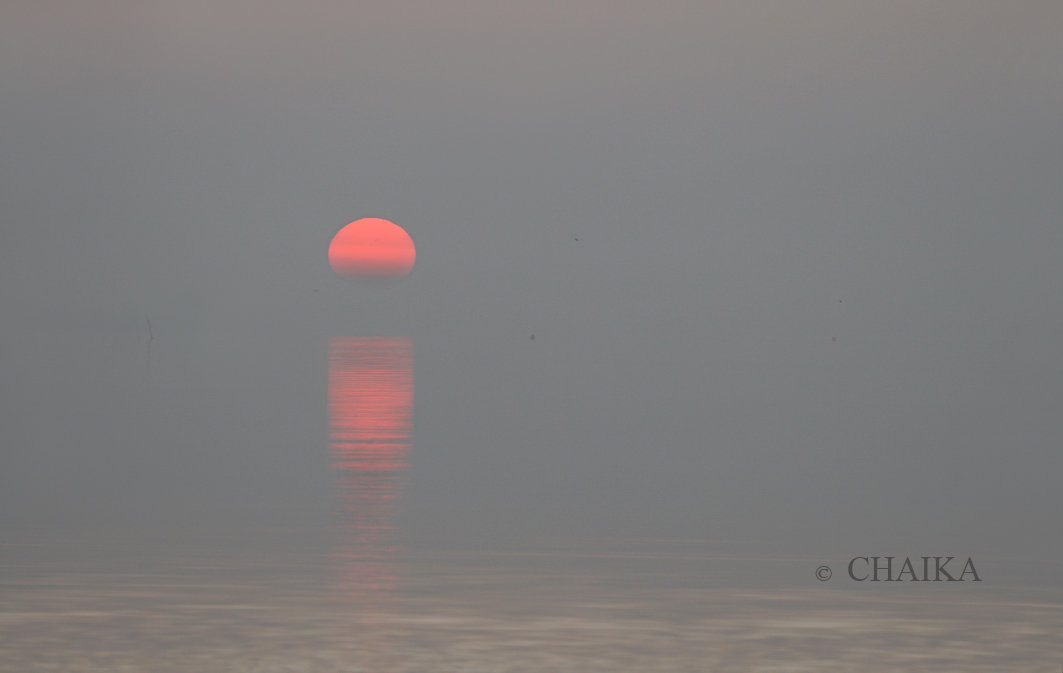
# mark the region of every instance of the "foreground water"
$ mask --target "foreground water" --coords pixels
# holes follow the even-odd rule
[[[943,470],[875,470],[880,454],[859,454],[867,479],[831,477],[832,464],[784,446],[772,454],[734,451],[725,432],[686,446],[681,435],[654,435],[674,409],[657,406],[625,426],[614,410],[597,418],[536,406],[558,388],[548,378],[533,395],[520,386],[494,386],[443,373],[443,358],[429,357],[422,393],[421,453],[413,451],[413,347],[409,338],[331,338],[325,368],[319,343],[312,351],[317,370],[292,355],[291,375],[259,380],[260,362],[183,381],[175,374],[144,387],[116,383],[108,396],[62,369],[40,393],[42,412],[28,434],[14,436],[4,495],[18,527],[0,528],[0,672],[393,673],[857,672],[1058,673],[1063,662],[1063,582],[1055,526],[1034,526],[1059,508],[995,508],[1008,494],[973,487],[966,480],[992,464],[963,462],[963,490],[935,491],[953,477]],[[847,576],[847,558],[889,553],[960,553],[953,574],[972,553],[982,582],[857,582]],[[904,493],[968,496],[944,508],[891,497],[882,478]],[[648,531],[663,539],[601,538],[610,530]],[[772,500],[779,485],[803,494],[800,500]],[[1047,463],[1030,462],[1024,475],[1052,475]],[[842,505],[816,498],[831,487]],[[64,520],[77,535],[55,535]],[[526,397],[492,406],[511,392]]]
[[[714,553],[683,543],[631,541],[489,551],[435,552],[394,549],[385,554],[353,556],[338,545],[328,552],[186,550],[178,553],[71,543],[5,546],[0,618],[0,671],[18,671],[356,672],[728,671],[1059,671],[1062,654],[1063,602],[1058,591],[982,584],[859,585],[850,581],[817,582],[812,559],[772,559]],[[801,567],[805,582],[785,568]]]

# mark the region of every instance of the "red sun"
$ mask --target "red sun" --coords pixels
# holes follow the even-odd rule
[[[333,237],[328,250],[329,264],[336,273],[345,277],[386,279],[403,277],[409,273],[416,259],[416,250],[411,238],[405,230],[390,221],[379,218],[363,218],[346,225]]]

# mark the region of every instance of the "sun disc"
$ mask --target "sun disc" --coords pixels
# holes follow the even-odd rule
[[[336,273],[344,277],[377,279],[398,278],[408,275],[416,261],[416,249],[410,236],[403,228],[383,218],[363,218],[346,225],[333,237],[328,250],[329,264]]]

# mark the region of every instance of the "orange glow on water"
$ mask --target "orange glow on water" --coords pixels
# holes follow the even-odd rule
[[[413,396],[412,345],[407,338],[335,338],[330,342],[329,381],[330,450],[341,507],[341,527],[345,533],[343,555],[352,560],[381,559],[388,557],[393,529],[394,504],[400,492],[410,441]],[[363,578],[367,567],[355,570]]]
[[[358,614],[355,630],[364,646],[369,670],[386,670],[381,661],[387,658],[384,616],[390,612],[391,597],[399,577],[394,538],[396,506],[402,489],[410,444],[413,397],[413,358],[411,341],[403,338],[335,338],[330,341],[328,398],[329,414],[329,445],[338,501],[338,538],[339,594]]]
[[[411,271],[416,259],[416,250],[410,235],[396,224],[382,218],[363,218],[346,225],[333,238],[328,249],[328,257],[331,268],[339,275],[356,278],[398,278],[406,275]]]

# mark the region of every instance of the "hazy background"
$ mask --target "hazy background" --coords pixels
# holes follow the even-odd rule
[[[414,439],[400,529],[413,545],[487,546],[550,537],[674,537],[765,544],[777,553],[1060,556],[1063,304],[1063,5],[1057,2],[967,2],[947,2],[55,2],[7,2],[0,34],[0,348],[0,517],[5,535],[185,536],[321,529],[332,511],[326,399],[329,337],[406,335],[415,348]],[[332,275],[324,252],[333,233],[354,218],[384,216],[410,231],[420,254],[412,275],[393,287],[364,286]]]

